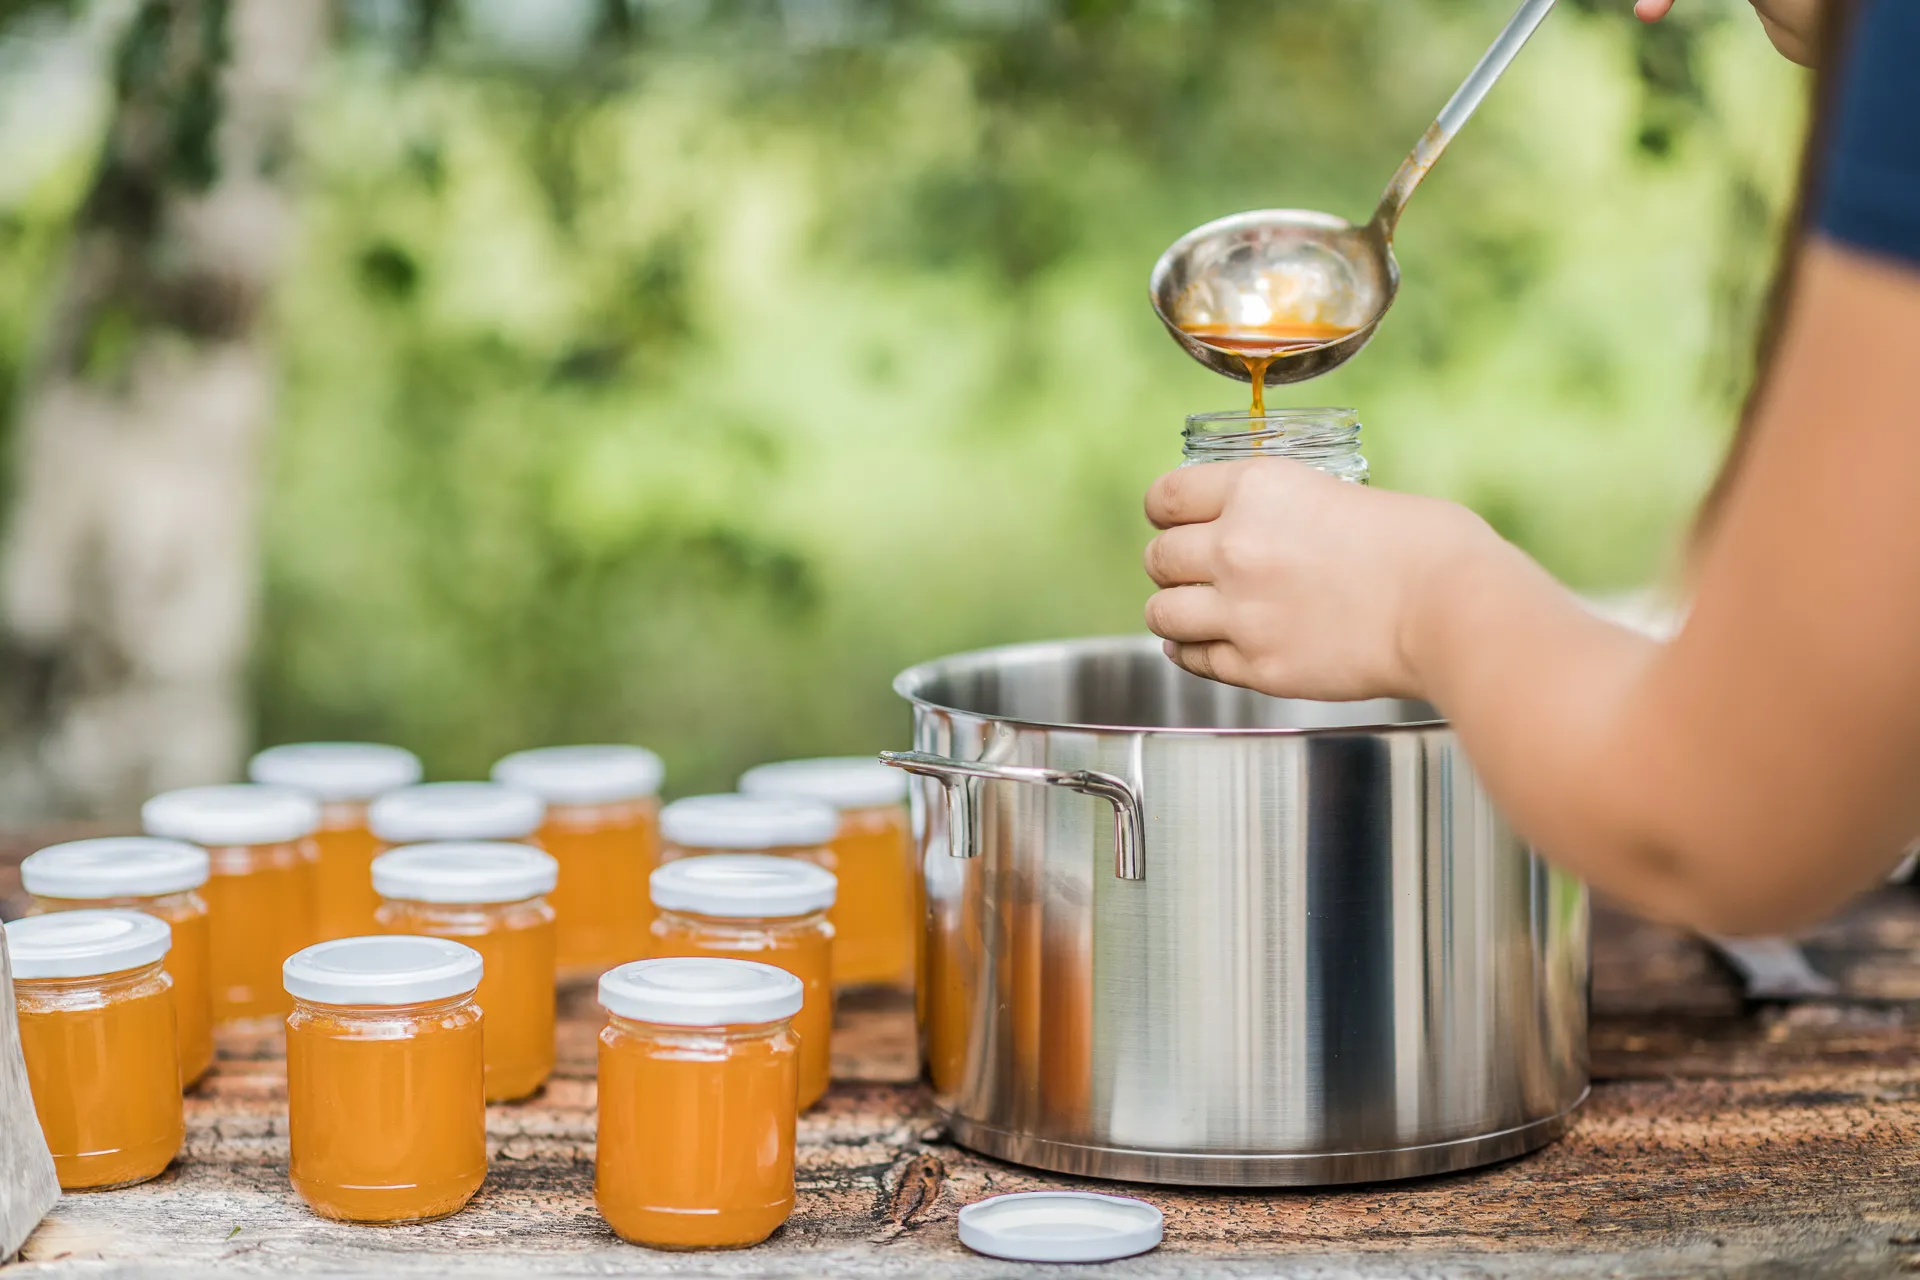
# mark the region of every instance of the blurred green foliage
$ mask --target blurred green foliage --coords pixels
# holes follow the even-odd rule
[[[1242,404],[1245,391],[1194,366],[1161,333],[1144,300],[1147,267],[1187,227],[1237,209],[1285,203],[1364,217],[1393,167],[1506,16],[1510,0],[1410,4],[1395,0],[820,0],[524,4],[351,5],[306,114],[301,245],[278,304],[276,336],[286,370],[264,526],[266,589],[255,681],[261,738],[366,737],[415,745],[437,776],[477,775],[502,751],[534,743],[621,738],[665,753],[673,791],[720,787],[757,759],[897,746],[907,723],[888,678],[909,662],[981,644],[1139,628],[1143,488],[1177,458],[1184,414]],[[1402,301],[1364,359],[1281,400],[1360,408],[1376,482],[1464,500],[1577,586],[1627,587],[1662,571],[1732,424],[1797,146],[1802,89],[1735,0],[1700,0],[1660,29],[1641,29],[1622,0],[1586,0],[1555,15],[1419,194],[1401,230]],[[50,279],[61,203],[82,185],[67,168],[0,215],[0,392],[8,389]]]

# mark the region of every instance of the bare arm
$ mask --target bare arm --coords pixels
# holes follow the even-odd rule
[[[1351,487],[1288,463],[1213,464],[1165,476],[1148,498],[1149,515],[1167,531],[1148,550],[1149,571],[1166,588],[1149,603],[1149,621],[1189,668],[1278,693],[1332,698],[1394,693],[1431,697],[1451,719],[1504,812],[1557,862],[1655,915],[1720,932],[1764,931],[1815,919],[1884,873],[1920,820],[1920,273],[1817,242],[1810,247],[1750,456],[1701,562],[1692,611],[1680,635],[1664,647],[1595,618],[1521,553],[1451,503]]]

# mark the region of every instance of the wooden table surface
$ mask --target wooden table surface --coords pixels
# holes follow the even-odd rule
[[[534,1101],[489,1108],[490,1178],[467,1210],[439,1223],[382,1229],[327,1223],[308,1214],[288,1186],[283,1062],[273,1037],[226,1038],[214,1073],[188,1097],[186,1150],[162,1178],[133,1190],[64,1197],[4,1276],[202,1276],[211,1272],[407,1276],[709,1275],[1010,1276],[1056,1271],[977,1258],[958,1244],[953,1220],[961,1205],[999,1191],[1071,1186],[1131,1191],[1167,1212],[1165,1244],[1110,1271],[1130,1275],[1449,1276],[1858,1276],[1920,1273],[1920,892],[1902,887],[1875,895],[1807,939],[1810,957],[1843,986],[1840,998],[1815,1004],[1747,1007],[1720,964],[1692,938],[1603,910],[1596,919],[1592,1097],[1571,1136],[1531,1156],[1469,1174],[1335,1191],[1228,1194],[1094,1183],[1033,1172],[967,1153],[948,1143],[915,1074],[909,1001],[885,994],[846,1001],[836,1026],[834,1089],[800,1124],[798,1202],[792,1220],[763,1247],[733,1254],[659,1254],[620,1243],[596,1216],[592,1198],[595,1010],[587,988],[564,991],[557,1076]],[[0,840],[0,916],[22,909],[15,865],[31,843]]]

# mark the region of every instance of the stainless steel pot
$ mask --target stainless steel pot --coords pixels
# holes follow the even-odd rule
[[[1587,1090],[1588,907],[1584,886],[1533,856],[1495,812],[1449,728],[1420,704],[1288,702],[1201,680],[1173,667],[1150,636],[1022,645],[952,657],[905,671],[894,687],[914,704],[914,750],[883,757],[920,776],[912,802],[925,902],[918,1008],[925,1072],[956,1141],[987,1154],[1064,1173],[1194,1185],[1313,1185],[1430,1175],[1515,1156],[1563,1134]]]

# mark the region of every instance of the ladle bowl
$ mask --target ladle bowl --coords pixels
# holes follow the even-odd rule
[[[1250,382],[1249,368],[1241,353],[1215,345],[1188,331],[1189,325],[1258,326],[1278,319],[1324,323],[1353,329],[1349,335],[1275,359],[1266,370],[1266,384],[1302,381],[1337,368],[1366,345],[1397,294],[1400,272],[1389,241],[1375,222],[1358,227],[1338,216],[1309,210],[1282,209],[1241,212],[1210,222],[1184,235],[1161,256],[1150,277],[1150,292],[1156,312],[1176,340],[1199,362],[1229,377]]]
[[[1556,0],[1525,0],[1393,175],[1371,219],[1362,226],[1330,214],[1298,209],[1259,210],[1230,215],[1189,231],[1164,252],[1150,273],[1149,294],[1156,313],[1180,345],[1207,367],[1243,382],[1252,380],[1246,353],[1189,332],[1195,326],[1257,329],[1295,324],[1352,330],[1318,343],[1284,347],[1265,365],[1263,381],[1269,385],[1298,382],[1332,371],[1359,352],[1369,341],[1397,295],[1400,272],[1391,247],[1396,224],[1415,189],[1551,9]]]

